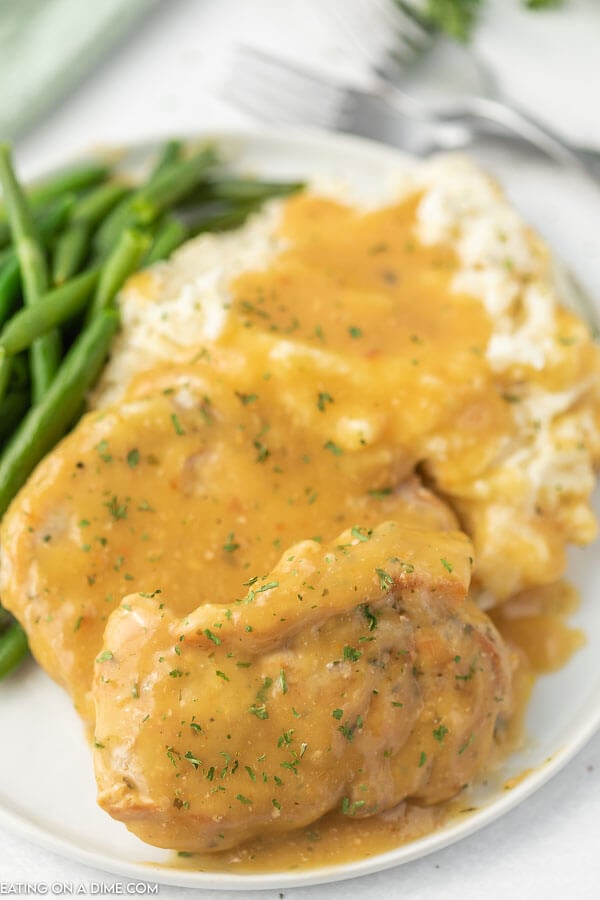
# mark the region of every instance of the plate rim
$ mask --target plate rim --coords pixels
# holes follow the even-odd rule
[[[128,863],[110,856],[105,853],[88,850],[67,840],[54,836],[41,826],[23,816],[0,805],[0,824],[8,830],[12,827],[25,839],[64,858],[86,865],[105,873],[124,876],[130,879],[171,886],[234,891],[255,891],[317,885],[343,881],[366,876],[412,862],[448,847],[487,827],[516,807],[554,777],[588,742],[600,728],[600,706],[590,720],[581,726],[576,736],[566,743],[547,761],[529,774],[517,785],[495,800],[463,819],[454,818],[449,825],[387,852],[349,863],[306,869],[250,874],[235,874],[224,872],[207,872],[175,867],[159,863]]]

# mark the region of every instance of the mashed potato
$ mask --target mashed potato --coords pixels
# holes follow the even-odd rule
[[[407,171],[400,196],[389,195],[389,209],[366,211],[342,205],[352,186],[327,193],[274,202],[234,233],[202,236],[186,244],[171,260],[133,278],[120,297],[123,329],[92,403],[99,408],[121,398],[136,375],[157,365],[202,358],[211,360],[216,371],[254,373],[258,392],[271,378],[272,403],[283,405],[293,422],[323,433],[323,445],[348,454],[379,446],[383,456],[401,448],[405,456],[397,472],[399,480],[416,470],[452,506],[475,545],[475,583],[482,605],[493,605],[520,590],[553,581],[563,573],[566,544],[590,542],[597,530],[589,504],[600,447],[600,365],[586,325],[561,306],[560,280],[548,250],[509,205],[494,182],[463,158],[443,158]]]

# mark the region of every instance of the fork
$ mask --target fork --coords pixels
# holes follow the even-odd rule
[[[320,0],[320,9],[328,11],[339,31],[345,34],[357,54],[361,55],[373,74],[398,86],[401,77],[419,56],[423,56],[434,44],[436,37],[435,31],[427,24],[425,0],[349,0],[342,13],[338,0]],[[455,53],[460,53],[475,73],[481,90],[459,96],[452,104],[441,103],[441,113],[472,116],[481,120],[477,130],[486,128],[485,123],[491,124],[493,133],[498,134],[497,126],[514,132],[560,162],[565,162],[564,150],[577,157],[577,166],[596,167],[596,174],[600,176],[600,155],[597,151],[580,148],[566,141],[554,130],[543,124],[532,115],[516,107],[502,96],[495,78],[484,61],[480,59],[472,49],[453,40],[451,45]],[[423,103],[435,111],[436,105]]]
[[[484,97],[469,96],[437,102],[424,101],[410,96],[373,68],[366,84],[349,85],[329,76],[263,51],[245,46],[238,46],[234,55],[233,64],[223,90],[226,99],[263,120],[281,124],[306,124],[328,129],[368,134],[377,106],[392,110],[399,118],[402,128],[402,143],[405,149],[423,155],[435,149],[453,150],[468,145],[490,122],[501,127],[506,134],[536,148],[557,162],[599,179],[588,158],[545,127],[503,103]]]

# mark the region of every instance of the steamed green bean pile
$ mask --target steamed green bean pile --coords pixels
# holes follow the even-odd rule
[[[75,166],[25,189],[15,174],[9,145],[0,144],[0,404],[0,518],[42,457],[67,433],[83,412],[86,395],[98,379],[119,326],[117,296],[127,278],[137,270],[168,257],[181,243],[198,233],[235,228],[268,199],[293,193],[303,186],[299,183],[270,182],[234,177],[225,171],[212,144],[192,148],[174,140],[165,143],[147,179],[133,185],[101,160]],[[20,624],[0,605],[0,680],[16,668],[28,653],[27,638]]]

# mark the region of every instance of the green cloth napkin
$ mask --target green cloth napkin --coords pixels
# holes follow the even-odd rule
[[[84,76],[157,0],[0,0],[0,139],[12,138],[37,119],[44,110],[54,103]]]

